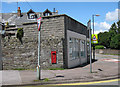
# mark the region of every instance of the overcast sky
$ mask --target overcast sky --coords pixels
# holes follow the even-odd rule
[[[24,12],[28,12],[31,8],[36,12],[42,12],[48,8],[51,11],[53,11],[53,8],[57,8],[55,9],[59,11],[57,12],[60,14],[66,14],[80,22],[84,24],[85,25],[87,25],[87,22],[90,18],[92,21],[92,15],[95,14],[100,14],[100,16],[99,17],[95,17],[95,33],[103,32],[104,31],[108,31],[109,27],[110,29],[111,24],[112,24],[117,21],[118,21],[118,1],[120,0],[96,0],[97,1],[105,1],[103,2],[88,2],[87,1],[96,1],[94,0],[84,0],[85,1],[87,2],[84,2],[80,2],[82,1],[84,1],[82,0],[74,0],[75,1],[79,1],[79,2],[71,2],[69,1],[73,1],[73,0],[64,0],[64,1],[68,1],[70,2],[59,2],[60,0],[18,0],[18,7],[19,5],[23,13]],[[17,11],[17,0],[2,0],[2,7],[1,12],[4,13],[9,13],[13,12],[13,13]],[[57,2],[44,2],[46,1],[59,1]],[[35,1],[40,1],[38,2]],[[61,0],[62,1],[63,1],[63,0]],[[31,1],[33,2],[30,2]]]

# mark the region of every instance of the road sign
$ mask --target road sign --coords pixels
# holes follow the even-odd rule
[[[41,17],[37,19],[38,31],[40,31],[41,22],[42,18]]]
[[[98,35],[96,34],[92,34],[92,42],[93,44],[97,44],[98,42]]]

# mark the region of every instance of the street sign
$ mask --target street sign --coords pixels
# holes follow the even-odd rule
[[[98,35],[96,34],[92,34],[92,42],[93,44],[97,44],[98,42]]]
[[[41,17],[37,19],[38,31],[40,31],[41,22],[42,18]]]

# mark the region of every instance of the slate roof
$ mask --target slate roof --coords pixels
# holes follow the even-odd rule
[[[23,16],[19,17],[18,18],[17,13],[0,13],[0,22],[4,23],[9,22],[9,25],[23,25],[21,24],[26,23],[37,22],[37,18],[39,18],[42,13],[43,16],[43,12],[36,12],[34,13],[38,16],[37,17],[36,19],[28,19],[28,17],[27,13],[29,13],[34,12],[34,11],[30,9],[28,12],[22,13],[20,14]]]
[[[18,18],[17,13],[0,13],[1,16],[2,14],[2,18],[0,18],[1,22],[5,23],[8,22],[9,22],[10,25],[22,25],[22,23],[31,22],[36,22],[38,20],[36,19],[28,19],[27,15],[28,17],[27,13],[21,13],[22,15],[23,16],[19,17]],[[39,13],[41,12],[37,13],[37,14],[41,14]],[[38,15],[37,15],[38,17],[40,16]]]

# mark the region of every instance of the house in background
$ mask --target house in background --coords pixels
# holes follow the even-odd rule
[[[18,9],[17,13],[3,13],[2,16],[2,22],[9,24],[7,25],[6,25],[5,29],[6,33],[5,37],[2,39],[3,57],[3,69],[14,69],[18,68],[31,69],[36,68],[37,64],[37,53],[38,47],[37,49],[38,44],[38,40],[37,21],[37,17],[38,19],[41,15],[42,16],[41,33],[41,51],[40,49],[41,56],[40,63],[43,69],[44,68],[70,68],[78,66],[88,62],[87,53],[87,45],[88,31],[86,26],[81,23],[70,17],[65,14],[58,14],[58,11],[56,11],[52,12],[47,9],[43,12],[35,12],[31,9],[26,13],[21,13],[20,7],[18,7]],[[23,40],[23,44],[19,43],[19,41],[16,37],[17,31],[19,27],[23,28],[24,34]]]

